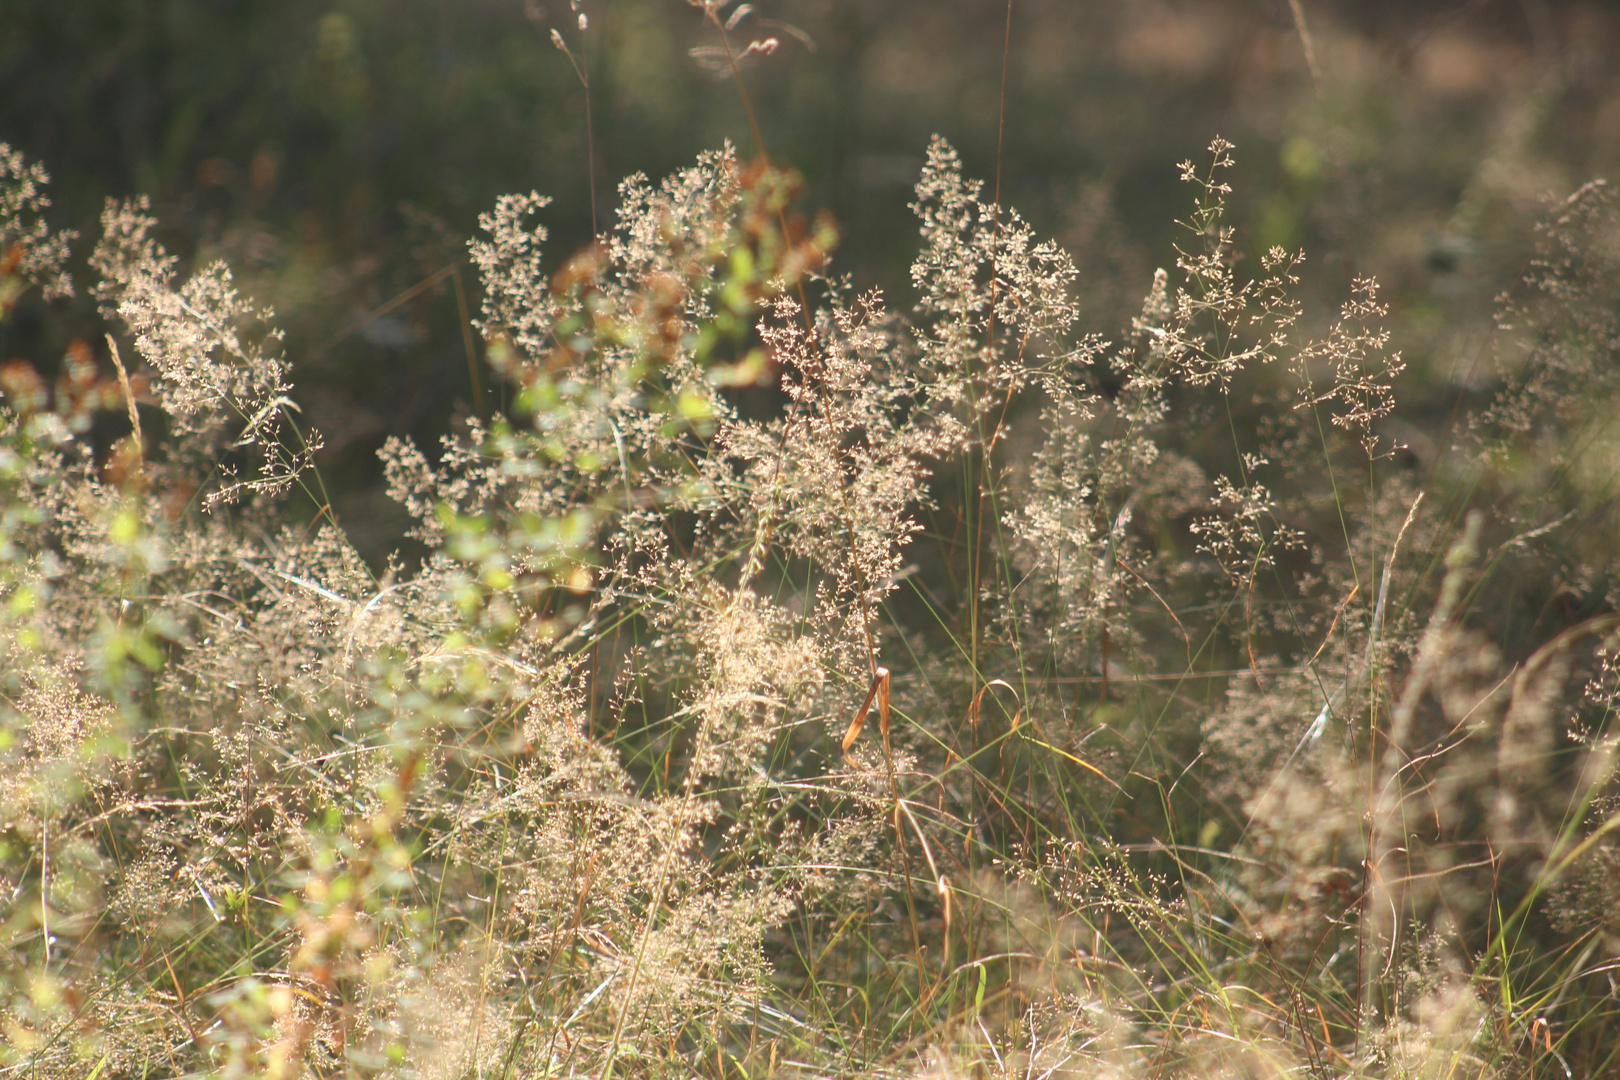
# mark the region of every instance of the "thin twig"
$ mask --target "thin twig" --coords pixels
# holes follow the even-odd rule
[[[1301,40],[1306,62],[1312,78],[1317,97],[1320,101],[1323,96],[1323,85],[1321,73],[1318,63],[1313,38],[1308,28],[1301,0],[1288,0],[1297,32]]]

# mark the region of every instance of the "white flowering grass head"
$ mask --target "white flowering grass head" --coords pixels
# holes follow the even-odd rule
[[[0,428],[0,884],[13,899],[0,961],[0,1064],[36,1076],[1109,1075],[1511,1076],[1603,1067],[1614,1010],[1604,977],[1613,947],[1615,616],[1559,609],[1539,583],[1557,578],[1614,601],[1604,486],[1582,447],[1605,446],[1613,210],[1600,187],[1560,209],[1526,293],[1505,305],[1502,391],[1471,426],[1479,473],[1423,476],[1390,451],[1402,375],[1374,284],[1357,280],[1334,313],[1297,302],[1299,255],[1271,250],[1249,267],[1225,206],[1232,147],[1218,140],[1198,169],[1187,238],[1126,327],[1089,326],[1076,260],[968,177],[957,151],[934,139],[915,193],[921,245],[905,304],[830,276],[831,222],[797,215],[793,175],[722,149],[662,182],[626,181],[615,228],[569,258],[549,253],[541,195],[501,198],[468,248],[485,286],[476,324],[512,407],[461,427],[433,452],[391,439],[382,457],[426,556],[369,567],[335,524],[278,525],[289,484],[317,482],[279,334],[220,264],[181,274],[144,202],[110,203],[90,266],[123,370],[78,379],[133,429],[112,459],[80,439],[57,391],[12,378]],[[19,287],[64,290],[62,237],[43,225],[42,171],[2,152],[0,206]]]

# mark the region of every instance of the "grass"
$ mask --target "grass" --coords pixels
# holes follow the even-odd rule
[[[1275,249],[1249,274],[1225,214],[1230,144],[1183,168],[1194,209],[1129,328],[1082,326],[1073,260],[965,175],[952,147],[935,139],[915,192],[922,243],[905,312],[827,275],[833,223],[798,216],[794,176],[766,160],[717,151],[662,183],[625,182],[616,229],[552,267],[537,194],[501,199],[469,249],[484,290],[474,327],[511,407],[465,425],[434,453],[391,441],[387,475],[428,557],[373,570],[325,513],[305,528],[283,523],[292,492],[327,506],[270,316],[237,293],[223,265],[179,276],[141,202],[110,206],[93,258],[117,380],[78,360],[54,384],[25,364],[4,369],[0,861],[7,891],[0,1068],[18,1076],[1596,1076],[1611,1072],[1616,911],[1610,441],[1617,218],[1605,187],[1583,187],[1551,217],[1523,291],[1502,303],[1498,384],[1455,437],[1467,454],[1422,466],[1391,440],[1405,363],[1389,351],[1376,285],[1363,281],[1325,318],[1296,302],[1298,255]],[[6,296],[63,287],[66,249],[44,226],[43,173],[5,153]]]

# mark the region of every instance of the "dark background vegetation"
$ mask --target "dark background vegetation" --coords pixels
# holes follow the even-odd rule
[[[409,434],[426,446],[474,406],[454,276],[445,275],[380,316],[367,317],[449,266],[457,267],[475,308],[462,242],[498,194],[535,189],[556,197],[548,221],[558,259],[590,239],[592,216],[584,93],[569,60],[548,37],[558,28],[592,80],[596,201],[604,230],[617,181],[635,171],[659,177],[728,139],[755,153],[737,93],[690,54],[718,42],[697,11],[678,0],[584,0],[585,32],[565,0],[12,0],[0,5],[0,137],[53,171],[54,223],[93,238],[104,198],[149,193],[171,248],[190,261],[227,258],[248,291],[277,309],[306,418],[326,436],[320,465],[340,519],[368,554],[393,548],[404,521],[382,494],[375,452],[388,434]],[[1275,243],[1305,248],[1311,318],[1327,316],[1356,274],[1383,281],[1396,343],[1412,365],[1403,397],[1420,421],[1397,435],[1419,455],[1442,453],[1443,419],[1475,381],[1494,299],[1522,275],[1543,198],[1620,169],[1620,7],[1597,2],[1302,0],[1315,71],[1288,0],[1016,0],[1007,67],[1001,198],[1074,249],[1094,330],[1117,332],[1163,263],[1191,200],[1174,167],[1221,133],[1239,145],[1234,208],[1251,254]],[[907,305],[916,224],[905,209],[931,132],[961,148],[969,175],[996,176],[1005,2],[995,0],[763,0],[734,30],[733,45],[775,35],[782,48],[745,72],[770,155],[805,174],[805,206],[831,208],[845,233],[835,268]],[[84,290],[49,313],[34,298],[0,328],[0,352],[52,367],[69,336],[101,337]]]

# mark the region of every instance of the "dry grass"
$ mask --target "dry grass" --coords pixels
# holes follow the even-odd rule
[[[1599,1075],[1614,1069],[1614,706],[1613,411],[1620,216],[1595,184],[1556,210],[1522,295],[1503,303],[1498,393],[1466,431],[1467,466],[1421,473],[1389,439],[1404,364],[1387,350],[1375,285],[1359,281],[1337,315],[1305,312],[1292,296],[1299,255],[1274,249],[1254,276],[1240,267],[1224,210],[1230,145],[1183,169],[1195,198],[1184,241],[1128,328],[1083,326],[1072,257],[966,179],[952,147],[935,139],[915,195],[923,241],[904,313],[825,274],[833,226],[794,217],[790,174],[719,151],[660,184],[626,181],[614,231],[552,269],[536,194],[502,199],[470,248],[485,288],[477,329],[513,404],[429,452],[390,443],[389,482],[431,555],[374,574],[330,521],[280,526],[286,491],[319,488],[270,315],[237,294],[223,265],[179,277],[140,203],[108,208],[94,287],[133,374],[46,379],[17,365],[4,372],[0,570],[0,882],[8,897],[0,962],[0,1072],[21,1076],[1486,1076]],[[43,227],[43,172],[0,152],[7,290],[64,290],[64,242]],[[129,433],[100,450],[85,434],[94,415]]]

